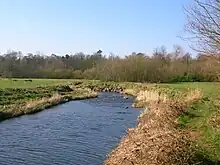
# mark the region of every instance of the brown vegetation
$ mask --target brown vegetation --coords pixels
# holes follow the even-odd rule
[[[133,53],[130,55],[124,57],[112,56],[107,57],[101,54],[86,55],[82,53],[74,54],[76,55],[56,56],[57,55],[45,56],[35,55],[31,54],[23,56],[17,52],[10,52],[7,54],[0,56],[0,77],[31,78],[63,78],[67,79],[71,78],[82,79],[97,79],[107,81],[145,82],[173,82],[196,81],[218,81],[220,68],[214,57],[208,58],[205,54],[200,54],[196,57],[193,58],[190,54],[186,52],[179,46],[175,46],[173,52],[167,52],[165,48],[163,47],[156,49],[152,55],[148,55],[141,53]]]
[[[212,120],[210,120],[213,125],[216,129],[220,130],[220,115],[215,115],[215,116],[210,119]]]
[[[157,165],[168,164],[166,165],[175,164],[189,164],[192,160],[194,152],[194,148],[191,144],[191,134],[184,130],[181,131],[177,129],[177,125],[176,120],[192,102],[200,98],[201,96],[201,92],[197,90],[187,94],[186,96],[182,96],[182,100],[167,99],[168,96],[158,94],[156,91],[150,91],[140,92],[137,98],[140,101],[145,101],[149,107],[139,118],[138,122],[138,126],[134,129],[129,129],[127,136],[122,139],[120,144],[109,156],[105,163],[107,165]]]

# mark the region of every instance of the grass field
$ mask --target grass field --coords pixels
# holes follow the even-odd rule
[[[66,84],[75,80],[55,79],[0,79],[0,88],[33,88],[39,86],[47,86],[62,84]]]
[[[220,160],[220,83],[211,83],[201,82],[199,83],[189,83],[167,84],[162,84],[158,86],[160,87],[170,89],[177,89],[178,91],[185,92],[190,89],[200,89],[202,92],[202,98],[193,104],[184,114],[180,116],[178,120],[180,124],[181,128],[185,128],[200,133],[199,137],[196,142],[199,147],[199,151],[201,155],[203,155],[208,159],[216,162]]]

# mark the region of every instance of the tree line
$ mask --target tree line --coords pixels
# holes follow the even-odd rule
[[[174,50],[171,52],[167,52],[166,48],[162,46],[156,49],[155,50],[152,55],[147,55],[143,53],[133,53],[124,57],[117,56],[112,54],[108,56],[103,55],[101,50],[91,55],[86,55],[83,53],[77,53],[73,55],[68,55],[60,56],[53,54],[49,56],[46,56],[38,54],[32,54],[22,55],[22,53],[13,51],[7,53],[0,56],[0,76],[3,78],[47,78],[76,79],[96,79],[106,81],[119,81],[142,82],[170,82],[217,81],[219,80],[220,67],[218,61],[214,58],[205,54],[199,54],[195,57],[184,51],[182,47],[178,46],[174,46]]]

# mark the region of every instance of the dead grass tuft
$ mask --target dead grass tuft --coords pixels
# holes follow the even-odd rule
[[[217,115],[213,116],[210,120],[213,126],[220,131],[220,115]]]
[[[197,89],[193,90],[192,90],[188,92],[186,97],[184,98],[186,99],[185,102],[189,102],[197,100],[202,97],[202,94],[201,90]]]
[[[28,110],[29,109],[33,109],[40,106],[41,105],[46,103],[54,105],[53,104],[60,102],[60,101],[62,98],[63,97],[59,94],[54,94],[52,97],[48,98],[44,98],[37,100],[35,100],[27,102],[25,106],[24,105],[24,109]]]
[[[126,89],[122,92],[125,94],[133,96],[137,96],[138,90],[136,89]]]
[[[161,102],[164,103],[168,101],[168,97],[164,94],[161,93],[154,90],[146,90],[144,91],[140,91],[137,95],[136,99],[133,105],[134,107],[143,108],[149,105],[150,104],[157,104]]]
[[[134,96],[138,96],[139,94],[139,92],[144,91],[149,91],[156,85],[154,84],[146,84],[148,83],[140,84],[142,83],[138,84],[137,82],[138,87],[128,88],[124,89],[123,93],[126,94]]]
[[[147,103],[151,103],[154,102],[152,103],[161,102],[166,102],[168,100],[166,95],[158,92],[154,90],[146,90],[144,91],[140,91],[137,96],[136,100],[139,101]]]

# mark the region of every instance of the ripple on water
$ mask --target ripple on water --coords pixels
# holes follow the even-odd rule
[[[46,165],[61,165],[65,164],[82,165],[95,165],[102,164],[106,156],[119,142],[121,137],[124,136],[128,127],[135,127],[137,117],[141,111],[134,110],[130,108],[133,101],[131,97],[125,100],[121,94],[101,93],[99,97],[97,98],[81,101],[73,101],[33,115],[8,120],[0,123],[0,131],[1,135],[0,148],[0,164],[3,165],[39,165],[37,164]],[[127,109],[124,107],[130,107]]]

